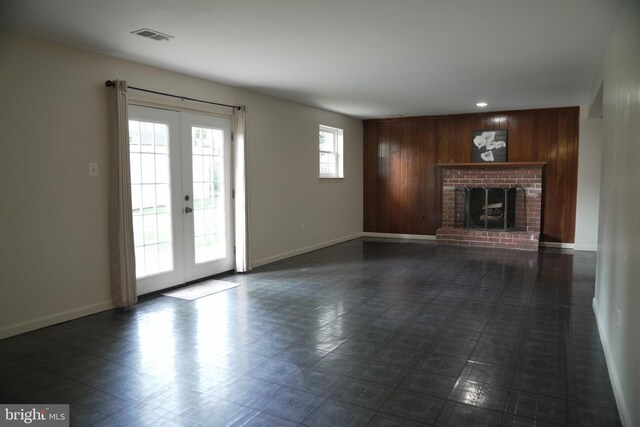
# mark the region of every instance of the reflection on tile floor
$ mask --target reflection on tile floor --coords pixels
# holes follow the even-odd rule
[[[220,278],[243,286],[192,301],[159,296],[144,300],[129,312],[109,311],[0,341],[0,403],[71,403],[72,425],[125,426],[296,426],[371,426],[620,425],[591,304],[594,291],[595,253],[544,250],[539,253],[463,249],[379,239],[359,239],[256,269],[246,275],[227,275]]]

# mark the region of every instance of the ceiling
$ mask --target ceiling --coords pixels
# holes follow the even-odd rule
[[[589,104],[594,80],[621,1],[613,0],[234,0],[1,0],[0,15],[5,26],[102,53],[249,89],[360,118],[446,114],[478,111],[476,102],[485,101],[491,111]],[[130,33],[146,27],[175,36],[170,42],[157,42]]]

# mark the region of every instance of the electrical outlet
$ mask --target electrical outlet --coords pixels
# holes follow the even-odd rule
[[[98,168],[98,163],[89,163],[89,176],[93,177],[97,177],[99,175]]]
[[[300,225],[300,231],[303,232],[305,231],[305,225],[306,224],[302,223]]]

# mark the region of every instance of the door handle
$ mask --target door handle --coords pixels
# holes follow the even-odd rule
[[[188,207],[187,206],[184,210],[185,214],[186,212],[187,214],[192,212],[193,210],[192,208]]]

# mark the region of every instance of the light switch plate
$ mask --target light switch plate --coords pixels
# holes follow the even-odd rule
[[[89,163],[89,176],[93,177],[97,177],[99,175],[98,168],[98,163]]]

